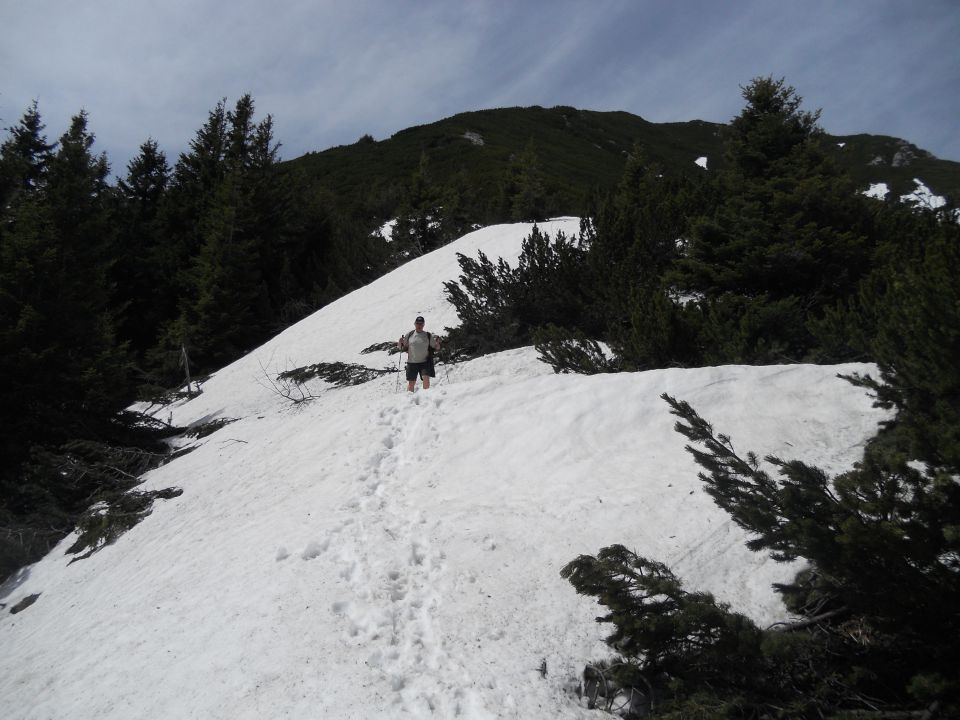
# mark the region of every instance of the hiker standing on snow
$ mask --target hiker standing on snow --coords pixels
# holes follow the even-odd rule
[[[419,375],[422,381],[424,390],[429,389],[430,385],[430,378],[435,377],[433,354],[440,351],[440,341],[438,336],[434,336],[424,330],[425,321],[422,316],[417,316],[415,320],[415,329],[400,338],[398,344],[400,350],[408,352],[408,360],[406,366],[407,390],[412,393],[415,389],[416,379]]]

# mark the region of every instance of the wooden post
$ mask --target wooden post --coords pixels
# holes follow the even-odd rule
[[[186,380],[186,384],[189,398],[193,398],[193,394],[191,384],[192,383],[189,364],[189,358],[185,347],[182,343],[181,348],[181,356],[180,365],[185,368]]]

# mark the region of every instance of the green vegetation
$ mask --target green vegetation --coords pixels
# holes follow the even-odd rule
[[[704,173],[691,164],[681,170],[664,165],[638,146],[633,149],[616,189],[600,201],[578,237],[551,242],[536,231],[525,241],[517,268],[494,264],[485,257],[460,259],[462,274],[457,282],[447,283],[448,295],[462,322],[450,337],[462,351],[484,353],[535,343],[560,371],[566,369],[555,343],[580,343],[578,336],[608,343],[616,357],[613,366],[624,370],[726,363],[825,362],[870,358],[869,340],[876,317],[866,293],[877,293],[890,282],[888,273],[916,259],[917,250],[931,234],[944,233],[946,213],[923,212],[891,200],[883,202],[865,196],[837,160],[832,142],[816,124],[817,115],[802,111],[792,89],[772,81],[753,84],[744,91],[749,107],[724,133],[723,170]],[[608,363],[597,363],[596,370],[608,370]],[[581,370],[586,359],[581,354],[576,361]]]
[[[303,181],[332,193],[339,203],[363,209],[365,213],[385,221],[395,216],[399,196],[425,156],[436,186],[448,187],[456,176],[470,189],[471,220],[483,224],[512,220],[501,199],[508,167],[533,146],[546,195],[545,215],[591,215],[596,198],[614,189],[623,176],[624,167],[635,146],[643,147],[648,162],[662,167],[674,174],[692,172],[707,174],[725,169],[724,125],[695,120],[681,123],[652,123],[626,112],[595,112],[566,107],[489,109],[464,113],[426,125],[406,129],[378,142],[367,135],[355,144],[308,154],[282,165],[299,173]],[[960,163],[936,158],[902,140],[884,136],[858,135],[841,137],[824,135],[824,153],[846,171],[859,189],[885,181],[894,197],[914,191],[913,177],[921,177],[936,195],[960,197]],[[701,172],[693,162],[702,155],[708,158],[709,171]]]
[[[315,378],[319,378],[336,387],[346,387],[365,383],[382,375],[398,372],[397,368],[390,367],[378,369],[350,363],[336,362],[332,363],[319,363],[283,372],[277,376],[277,381],[290,381],[300,386]]]

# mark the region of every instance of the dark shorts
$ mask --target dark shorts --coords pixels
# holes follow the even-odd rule
[[[435,374],[434,364],[432,358],[420,363],[414,363],[408,362],[406,365],[406,378],[408,382],[415,381],[418,376],[422,378],[426,376],[433,378]]]

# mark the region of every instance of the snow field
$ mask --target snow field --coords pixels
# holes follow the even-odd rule
[[[836,473],[849,468],[883,415],[862,391],[835,377],[838,372],[869,371],[869,366],[722,367],[583,377],[553,374],[530,347],[439,368],[431,391],[397,392],[393,374],[353,388],[333,389],[314,381],[315,401],[295,408],[271,391],[263,373],[332,360],[396,366],[397,355],[358,353],[370,344],[398,337],[421,312],[434,332],[454,323],[441,283],[457,275],[455,252],[515,258],[530,227],[489,227],[414,262],[323,309],[209,379],[200,398],[160,411],[182,424],[220,416],[240,419],[196,443],[196,450],[149,474],[145,488],[182,487],[183,496],[155,504],[153,514],[113,545],[74,565],[63,554],[70,538],[0,593],[9,605],[40,591],[39,601],[19,615],[0,613],[0,718],[56,718],[485,718],[595,718],[571,692],[585,663],[608,655],[594,600],[577,596],[558,570],[578,555],[618,542],[671,566],[689,590],[707,590],[764,625],[782,618],[784,610],[769,584],[790,579],[796,569],[745,550],[743,533],[706,496],[661,392],[687,400],[740,450],[803,459]],[[549,232],[577,227],[575,219],[553,222]]]

